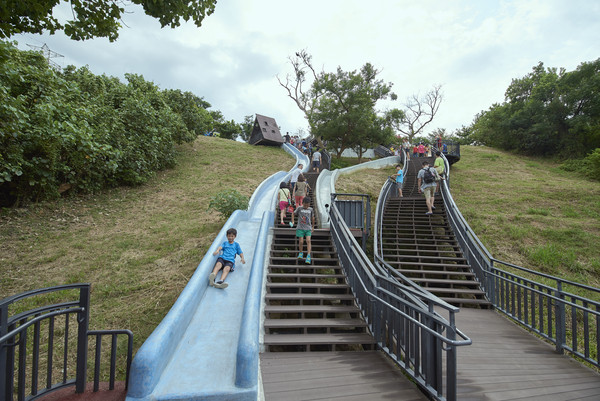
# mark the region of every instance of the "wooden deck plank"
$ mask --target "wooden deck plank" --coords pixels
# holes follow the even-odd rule
[[[555,353],[552,346],[544,342],[495,311],[462,308],[456,316],[457,326],[474,341],[472,345],[458,348],[458,400],[532,400],[559,401],[586,399],[590,397],[600,401],[600,375],[566,356]]]
[[[381,353],[376,351],[370,352],[359,352],[287,353],[269,353],[261,354],[261,370],[265,401],[278,400],[382,400],[415,401],[428,399]]]

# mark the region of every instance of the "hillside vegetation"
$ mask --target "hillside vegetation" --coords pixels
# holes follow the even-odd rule
[[[463,215],[484,244],[495,258],[590,285],[600,288],[600,183],[575,172],[567,172],[559,168],[559,163],[546,159],[519,156],[485,147],[475,147],[463,146],[461,150],[461,161],[453,166],[451,173],[451,187],[453,196]]]
[[[235,188],[248,198],[265,178],[278,171],[292,169],[295,160],[282,149],[254,146],[229,140],[210,137],[199,137],[194,143],[179,146],[178,165],[173,169],[160,172],[145,185],[137,187],[122,187],[96,194],[31,205],[22,209],[3,209],[0,218],[0,270],[0,298],[33,289],[76,282],[90,282],[92,286],[91,307],[91,329],[127,328],[134,332],[136,350],[167,313],[222,227],[224,222],[214,210],[207,210],[210,198],[224,189]]]

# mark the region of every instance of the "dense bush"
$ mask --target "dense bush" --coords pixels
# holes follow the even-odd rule
[[[597,148],[592,152],[585,158],[581,160],[569,160],[563,163],[560,168],[566,171],[577,171],[589,178],[596,180],[600,180],[600,148]]]
[[[226,220],[236,210],[247,210],[249,201],[249,199],[234,189],[229,189],[223,191],[212,197],[209,203],[209,209],[217,210]]]
[[[572,157],[581,158],[592,149],[600,148],[600,59],[579,65],[575,71],[566,72],[564,69],[546,68],[540,62],[531,73],[522,78],[514,79],[506,91],[504,103],[494,105],[477,116],[473,125],[469,128],[471,141],[498,148],[515,151],[526,155]]]
[[[17,205],[25,201],[57,197],[62,190],[70,188],[71,192],[89,192],[116,185],[134,185],[144,183],[158,170],[172,167],[175,163],[175,144],[192,141],[200,134],[211,129],[214,123],[212,115],[205,109],[211,105],[190,93],[170,90],[162,91],[153,83],[146,81],[140,75],[126,74],[126,84],[113,77],[93,75],[87,67],[77,69],[70,65],[62,73],[51,69],[41,53],[18,50],[13,43],[0,42],[0,206]]]

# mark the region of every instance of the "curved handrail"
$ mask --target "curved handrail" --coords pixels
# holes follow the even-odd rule
[[[427,298],[427,304],[420,298],[425,294],[414,288],[405,286],[388,277],[381,275],[354,238],[341,215],[336,204],[332,203],[330,210],[332,235],[340,260],[356,299],[380,348],[386,353],[434,399],[443,400],[456,400],[456,346],[471,345],[472,340],[455,327],[454,312],[450,312],[450,322],[435,313],[432,298]],[[446,365],[445,388],[442,377],[442,351],[446,352]],[[406,331],[419,337],[408,339],[402,334]],[[422,352],[422,347],[428,348],[428,352]],[[457,341],[456,335],[462,338]]]
[[[562,290],[565,285],[594,293],[600,298],[600,289],[529,269],[494,258],[471,228],[454,201],[447,180],[442,182],[443,199],[447,212],[448,220],[463,251],[464,256],[476,275],[491,302],[495,308],[554,344],[557,352],[562,353],[566,350],[592,364],[600,368],[600,353],[591,346],[600,333],[600,302]],[[522,272],[537,278],[554,282],[554,287],[502,270],[501,266]],[[594,306],[597,310],[591,310],[590,305]],[[585,350],[580,353],[578,346]]]

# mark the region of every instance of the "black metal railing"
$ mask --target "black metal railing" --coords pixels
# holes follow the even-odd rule
[[[599,368],[600,358],[598,351],[600,347],[600,302],[595,300],[600,298],[600,289],[545,274],[493,258],[463,217],[451,195],[447,182],[442,181],[443,198],[448,214],[448,218],[465,256],[482,285],[489,299],[497,309],[555,345],[557,353],[568,352]]]
[[[382,241],[381,243],[383,224],[382,225],[384,208],[388,200],[391,196],[392,192],[396,187],[396,183],[389,177],[390,179],[386,180],[381,189],[376,207],[374,233],[374,245],[375,263],[378,260],[383,260],[383,256]],[[408,163],[403,163],[403,176],[406,178],[408,170]],[[406,180],[405,178],[403,185]]]
[[[433,146],[435,150],[439,150],[443,155],[447,156],[451,156],[455,157],[460,158],[460,143],[454,142],[443,142],[441,148],[438,147],[437,144]]]
[[[321,153],[321,171],[325,169],[330,170],[331,170],[331,155],[327,150],[323,148],[318,151]]]
[[[366,251],[367,241],[370,235],[371,227],[371,215],[370,196],[365,194],[341,194],[333,193],[331,196],[331,202],[336,204],[346,224],[351,229],[361,230],[361,241],[362,249]],[[339,199],[338,195],[339,195],[345,199]]]
[[[10,401],[16,399],[20,401],[36,399],[52,391],[65,387],[74,386],[77,393],[85,391],[87,375],[88,336],[96,337],[94,368],[94,391],[99,391],[102,338],[109,335],[111,340],[109,384],[110,389],[114,389],[116,370],[118,336],[127,336],[126,374],[125,381],[127,386],[133,346],[133,334],[128,330],[89,331],[89,310],[90,284],[72,284],[24,292],[0,301],[0,399]],[[25,310],[29,304],[39,302],[38,297],[45,297],[49,304],[29,310]]]
[[[471,344],[471,340],[456,328],[455,315],[458,309],[419,289],[404,285],[393,279],[385,276],[369,260],[347,226],[336,204],[334,202],[330,209],[331,232],[341,264],[344,269],[358,304],[379,347],[391,357],[400,368],[407,374],[432,398],[438,400],[457,400],[457,390],[456,347]],[[448,321],[433,310],[438,307],[446,309],[449,315]],[[445,354],[445,377],[444,374],[444,352]]]

